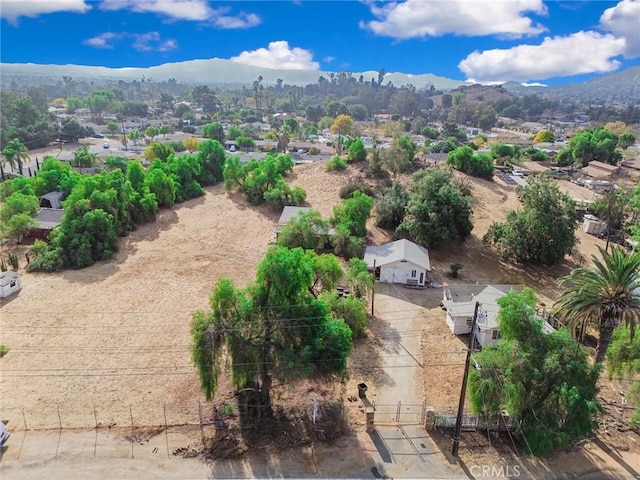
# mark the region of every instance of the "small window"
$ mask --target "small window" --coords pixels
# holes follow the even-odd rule
[[[10,284],[10,287],[15,287],[16,283],[15,279],[14,282],[13,280]]]
[[[499,337],[499,331],[497,330],[493,330],[492,335],[492,340],[497,340]]]
[[[415,278],[417,274],[416,270],[412,270],[411,273],[411,277],[414,278]]]

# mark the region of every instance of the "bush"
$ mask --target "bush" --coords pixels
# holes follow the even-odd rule
[[[0,344],[0,358],[7,354],[9,350],[5,345]]]
[[[454,263],[450,265],[450,276],[453,278],[458,278],[459,276],[459,272],[463,267],[463,265],[459,263]]]
[[[185,125],[182,128],[183,133],[194,134],[196,133],[196,128],[193,126],[189,125]]]
[[[375,197],[375,193],[372,187],[363,183],[359,182],[350,182],[341,187],[339,194],[341,199],[345,199],[352,198],[355,191],[359,191],[371,197]]]
[[[314,146],[312,146],[309,150],[309,154],[312,155],[316,155],[320,154],[320,150],[318,147]]]
[[[328,172],[332,171],[345,170],[347,165],[347,161],[338,156],[335,156],[329,160],[326,165],[325,170]]]

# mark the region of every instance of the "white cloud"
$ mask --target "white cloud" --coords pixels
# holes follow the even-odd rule
[[[541,0],[452,0],[448,1],[432,0],[408,0],[402,3],[394,2],[379,7],[374,4],[369,5],[377,20],[366,22],[360,22],[360,27],[369,29],[378,35],[402,39],[452,34],[466,36],[476,36],[497,35],[514,38],[542,33],[547,29],[533,22],[525,13],[529,12],[541,15],[547,15],[547,9]]]
[[[624,38],[626,42],[626,48],[624,54],[625,58],[635,58],[640,56],[640,1],[634,0],[623,0],[614,7],[605,10],[600,19],[600,27],[606,31],[610,32],[617,37]]]
[[[300,48],[290,48],[287,41],[275,41],[269,43],[268,48],[262,48],[252,51],[244,51],[239,55],[231,58],[232,61],[243,64],[275,69],[300,70],[319,70],[320,66],[318,62],[313,61],[313,56],[310,51]]]
[[[23,16],[30,17],[35,17],[42,14],[48,14],[58,12],[69,12],[84,13],[91,9],[89,5],[85,3],[85,0],[2,0],[0,3],[0,17],[7,19],[11,24],[16,24],[18,18]]]
[[[206,20],[212,17],[214,12],[205,0],[102,0],[101,8],[105,10],[116,10],[127,9],[135,12],[144,13],[155,13],[169,17],[178,20],[189,20],[193,21]]]
[[[540,80],[554,77],[571,76],[580,74],[609,72],[618,69],[620,62],[612,58],[622,54],[625,48],[625,41],[608,34],[604,35],[591,31],[582,31],[563,37],[547,37],[540,45],[522,45],[508,49],[498,49],[473,52],[457,65],[469,80],[482,83],[512,81],[526,82],[532,80]]]
[[[213,18],[213,24],[218,27],[226,29],[251,28],[261,23],[261,18],[252,13],[248,14],[242,12],[236,16],[232,16],[221,14],[218,15]],[[218,13],[221,13],[219,9]]]
[[[115,42],[126,38],[133,39],[132,47],[139,51],[151,51],[164,52],[177,49],[177,42],[173,39],[162,40],[160,35],[157,31],[154,31],[141,34],[124,32],[114,33],[116,32],[106,32],[88,39],[83,42],[83,44],[97,48],[109,49],[113,49]]]
[[[118,10],[125,9],[140,13],[154,13],[168,17],[173,20],[206,21],[219,28],[227,29],[248,28],[261,24],[261,20],[257,14],[241,12],[237,16],[229,15],[230,7],[212,8],[207,0],[103,0],[101,8],[105,10]]]
[[[110,40],[115,40],[119,39],[123,35],[111,32],[106,32],[101,34],[94,37],[88,39],[83,42],[86,45],[91,46],[96,48],[113,49],[113,45]]]
[[[172,50],[177,48],[176,40],[170,39],[161,42],[160,34],[155,31],[144,33],[145,34],[133,34],[134,39],[135,39],[132,45],[135,50],[142,51],[157,51],[162,52]]]

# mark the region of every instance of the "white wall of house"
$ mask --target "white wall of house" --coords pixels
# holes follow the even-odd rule
[[[476,339],[479,344],[483,347],[493,345],[497,342],[498,338],[498,330],[496,327],[495,329],[481,330],[476,330]]]
[[[452,317],[448,312],[446,315],[446,322],[449,328],[453,334],[457,335],[461,335],[470,333],[473,319],[472,317],[464,316],[460,316]]]
[[[390,283],[411,284],[424,286],[427,275],[426,269],[415,264],[409,261],[398,261],[383,265],[380,268],[380,281]]]
[[[0,298],[5,298],[17,292],[22,288],[21,281],[21,277],[17,274],[8,270],[7,272],[2,272],[0,280]]]

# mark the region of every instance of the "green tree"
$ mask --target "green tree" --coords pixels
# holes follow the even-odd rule
[[[154,194],[159,207],[164,207],[168,208],[174,205],[176,198],[176,182],[164,171],[162,162],[156,160],[151,166],[145,177],[144,183],[150,192]]]
[[[470,146],[461,146],[448,153],[447,158],[447,163],[453,167],[475,177],[484,178],[492,181],[494,169],[493,160],[489,155],[483,153],[475,154]]]
[[[17,191],[2,200],[2,207],[0,210],[0,223],[4,232],[11,231],[10,222],[12,218],[23,214],[29,217],[35,216],[39,209],[39,205],[38,198],[31,194],[25,194],[19,191]]]
[[[554,307],[557,316],[575,331],[584,332],[586,325],[596,326],[600,332],[596,349],[596,363],[604,362],[607,349],[615,329],[623,325],[627,326],[632,337],[640,320],[640,298],[637,293],[640,289],[640,253],[636,252],[629,254],[619,247],[614,247],[610,253],[598,246],[601,258],[592,255],[594,268],[578,268],[559,281],[560,286],[566,288],[559,297]]]
[[[137,145],[141,137],[141,132],[137,129],[131,129],[127,135],[127,137],[135,144],[133,145]]]
[[[348,150],[349,152],[349,160],[352,162],[358,162],[365,161],[367,153],[363,143],[361,139],[355,139],[350,145]]]
[[[368,271],[368,267],[366,262],[359,258],[351,258],[348,263],[347,281],[356,298],[362,298],[366,297],[373,292],[374,284],[374,278],[372,273]]]
[[[203,126],[203,137],[211,139],[216,140],[222,144],[224,144],[225,137],[224,130],[221,124],[217,123],[211,123]]]
[[[399,182],[395,182],[383,190],[381,195],[376,198],[375,205],[375,210],[376,226],[387,229],[394,230],[401,224],[404,218],[409,196],[404,186]]]
[[[293,218],[289,220],[278,235],[277,241],[279,245],[291,248],[300,247],[306,250],[311,250],[318,251],[324,248],[327,243],[329,232],[329,221],[323,220],[319,212],[315,210],[302,211]]]
[[[0,170],[3,163],[8,163],[13,169],[17,164],[20,175],[23,175],[23,160],[29,159],[27,147],[18,139],[12,139],[6,144],[1,153],[4,157],[4,162],[0,162]],[[1,179],[4,179],[4,171],[0,171]]]
[[[470,199],[461,194],[460,190],[453,183],[453,174],[437,169],[429,169],[415,174],[407,205],[404,219],[396,231],[399,235],[409,237],[419,243],[435,249],[441,248],[455,240],[465,240],[469,235],[473,227],[470,218],[472,211]]]
[[[171,132],[171,128],[170,126],[166,124],[162,124],[158,129],[159,134],[164,135],[162,136],[166,139],[168,134],[172,133]]]
[[[110,120],[106,125],[106,129],[113,135],[117,133],[120,128],[120,127],[116,121],[112,120]]]
[[[255,388],[257,396],[256,402],[264,415],[271,415],[271,391],[274,380],[285,382],[305,377],[313,372],[328,374],[342,374],[346,367],[346,359],[352,347],[352,333],[343,320],[332,318],[326,303],[314,296],[310,290],[313,283],[315,254],[298,249],[289,249],[275,246],[270,248],[258,268],[255,282],[244,290],[236,288],[230,279],[219,279],[210,297],[211,312],[194,312],[191,331],[193,341],[192,358],[200,374],[201,385],[208,399],[214,396],[218,386],[218,379],[226,364],[230,364],[232,384],[238,388]]]
[[[504,410],[508,412],[515,426],[514,433],[533,455],[546,456],[589,434],[596,426],[595,416],[600,410],[596,397],[596,385],[600,366],[590,364],[585,351],[572,339],[566,330],[549,333],[543,332],[542,321],[535,313],[536,298],[531,290],[525,289],[522,293],[511,292],[497,300],[500,307],[498,318],[501,337],[495,346],[484,347],[481,352],[473,354],[479,368],[471,369],[468,382],[472,407],[476,413],[496,417]]]
[[[170,156],[174,155],[174,150],[169,144],[160,142],[152,142],[145,148],[144,155],[147,160],[151,162],[157,159],[166,162],[168,161]]]
[[[149,125],[145,130],[145,136],[150,138],[153,143],[154,138],[159,134],[159,132],[158,128],[152,125]]]
[[[95,164],[96,158],[96,154],[89,151],[88,145],[82,145],[74,151],[72,163],[77,167],[81,167],[85,168],[87,167],[91,167]]]
[[[521,197],[523,208],[517,211],[509,211],[505,222],[493,222],[483,240],[486,243],[494,245],[504,258],[512,261],[535,264],[554,265],[570,253],[576,242],[575,230],[578,223],[578,219],[573,200],[567,195],[561,192],[557,186],[544,177],[530,177]]]
[[[12,238],[19,244],[24,236],[37,226],[36,220],[31,216],[26,213],[20,213],[13,216],[7,221],[6,235]]]
[[[236,138],[236,142],[239,148],[248,151],[253,148],[255,148],[255,141],[250,137],[244,136],[240,136]]]
[[[197,159],[201,166],[201,171],[198,181],[204,186],[213,185],[223,180],[223,171],[226,158],[224,148],[217,140],[206,140],[198,144],[197,149]]]
[[[584,130],[571,137],[567,147],[558,153],[558,160],[565,164],[565,158],[575,165],[585,166],[591,161],[595,160],[611,164],[616,164],[622,157],[620,152],[616,151],[618,136],[601,127],[593,129]]]
[[[333,221],[337,226],[342,225],[346,227],[350,235],[358,237],[366,237],[366,223],[370,215],[371,210],[373,206],[373,199],[367,195],[359,191],[355,191],[351,198],[344,199],[341,203],[334,206],[333,213]]]
[[[93,130],[88,128],[83,127],[73,118],[65,118],[61,120],[60,129],[60,136],[62,141],[73,142],[77,142],[80,138],[84,138],[94,134]]]
[[[228,140],[233,140],[235,141],[238,137],[243,136],[244,136],[244,132],[239,127],[235,126],[231,126],[228,131],[227,136]]]

